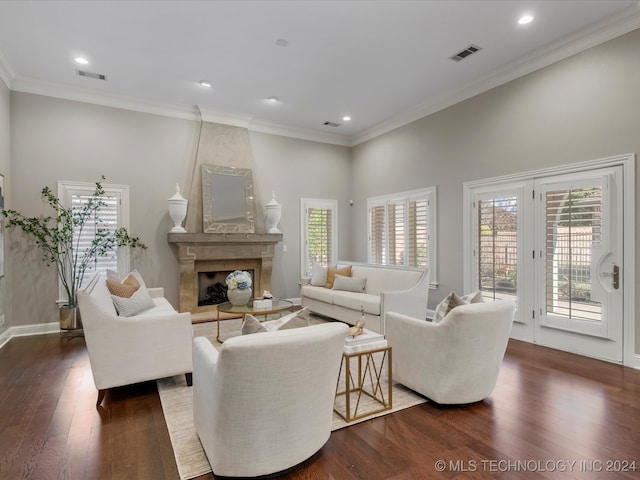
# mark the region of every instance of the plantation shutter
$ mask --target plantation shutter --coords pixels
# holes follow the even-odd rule
[[[497,197],[478,200],[478,253],[477,260],[478,284],[485,299],[495,299],[510,298],[516,301],[517,293],[517,261],[518,257],[517,238],[517,218],[518,212],[517,197]]]
[[[393,265],[405,265],[405,206],[404,201],[392,201],[387,204],[388,246],[389,253],[388,264]]]
[[[408,227],[407,248],[408,262],[409,266],[427,267],[428,263],[428,227],[429,223],[428,218],[428,206],[429,202],[425,199],[409,200],[408,217]]]
[[[546,311],[558,316],[596,321],[600,320],[602,313],[602,304],[591,299],[592,282],[591,269],[592,245],[601,243],[602,209],[602,187],[597,187],[550,191],[546,192],[545,202],[546,286],[545,290],[546,304]]]
[[[385,247],[386,243],[386,233],[385,210],[384,204],[380,205],[375,205],[370,207],[370,262],[374,264],[386,264],[386,251]]]
[[[307,255],[308,263],[306,267],[310,273],[313,260],[324,266],[327,266],[335,262],[334,255],[333,235],[334,213],[332,208],[321,208],[311,207],[306,209],[307,239]]]
[[[80,255],[90,247],[98,228],[106,229],[113,233],[118,227],[119,196],[115,195],[106,194],[100,197],[104,204],[98,210],[95,216],[86,223],[82,231],[74,228],[74,243],[77,247],[77,251]],[[117,247],[114,247],[108,255],[99,257],[95,256],[91,261],[86,270],[84,281],[88,281],[93,273],[98,272],[106,273],[107,269],[117,271],[118,264],[117,255]],[[71,193],[71,207],[73,212],[77,212],[81,210],[86,203],[92,198],[91,195],[79,193]]]

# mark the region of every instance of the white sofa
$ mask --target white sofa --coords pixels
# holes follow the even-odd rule
[[[194,426],[215,476],[234,477],[255,477],[283,471],[304,461],[320,450],[330,437],[336,386],[348,327],[338,321],[319,325],[238,336],[226,340],[218,352],[207,338],[199,337],[194,338],[193,405]]]
[[[155,306],[137,315],[129,317],[120,317],[117,313],[103,275],[95,274],[85,289],[78,291],[77,297],[84,330],[84,335],[95,385],[99,392],[97,406],[102,402],[106,389],[186,373],[188,383],[191,383],[192,361],[192,344],[193,332],[190,313],[178,313],[163,296],[164,292],[162,288],[147,288]]]
[[[514,304],[510,299],[484,303],[473,303],[455,307],[438,323],[431,322],[392,312],[387,313],[386,338],[393,350],[392,367],[394,380],[440,404],[464,404],[479,401],[489,396],[495,387],[511,331],[514,313]]]
[[[301,278],[301,303],[303,307],[308,306],[310,311],[354,325],[361,316],[361,306],[365,310],[366,328],[384,334],[385,330],[385,316],[387,312],[392,311],[419,318],[426,319],[429,288],[429,273],[428,269],[376,265],[342,261],[338,263],[338,268],[351,265],[351,277],[366,277],[365,293],[330,289],[320,286],[311,285],[311,277]]]

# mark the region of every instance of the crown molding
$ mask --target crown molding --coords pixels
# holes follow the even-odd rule
[[[460,89],[452,90],[437,98],[420,104],[350,137],[350,146],[354,146],[403,126],[479,94],[535,71],[640,28],[640,0],[617,15],[616,15],[567,37],[551,45],[524,57],[519,60],[478,79]]]
[[[47,96],[86,103],[147,113],[172,117],[189,120],[200,121],[200,115],[195,106],[180,106],[149,101],[131,97],[101,92],[95,90],[67,85],[28,77],[16,76],[13,80],[11,87],[13,91]]]
[[[283,125],[256,120],[251,122],[248,128],[252,131],[269,134],[294,138],[322,143],[327,143],[342,146],[352,146],[348,136],[339,134],[323,132],[317,130],[298,127],[285,126]]]
[[[0,78],[10,90],[11,86],[12,80],[15,75],[13,70],[10,65],[8,60],[0,48]]]

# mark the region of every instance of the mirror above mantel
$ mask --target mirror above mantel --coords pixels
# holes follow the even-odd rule
[[[218,165],[211,165],[201,164],[202,185],[203,233],[254,233],[254,202],[252,169]]]

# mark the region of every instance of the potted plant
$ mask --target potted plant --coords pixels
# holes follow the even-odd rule
[[[66,295],[66,302],[60,308],[60,329],[65,330],[73,330],[81,327],[76,294],[78,290],[82,286],[87,269],[94,258],[109,256],[115,247],[130,247],[146,249],[146,245],[140,241],[138,237],[131,237],[126,228],[120,227],[114,231],[106,228],[103,220],[99,216],[99,210],[107,205],[103,197],[105,192],[101,182],[106,177],[102,176],[100,181],[96,182],[94,192],[80,208],[65,207],[46,185],[41,192],[42,197],[55,212],[55,216],[37,217],[28,217],[14,210],[8,209],[1,211],[6,220],[6,228],[18,228],[34,240],[36,244],[43,252],[43,260],[48,266],[55,265]],[[89,222],[95,223],[95,234],[89,245],[83,247],[80,243],[81,234]]]

